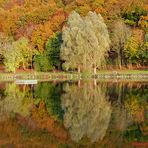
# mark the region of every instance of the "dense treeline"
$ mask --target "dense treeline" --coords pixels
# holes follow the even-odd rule
[[[50,71],[55,69],[62,70],[76,70],[80,72],[89,71],[96,72],[97,69],[107,68],[111,66],[114,68],[121,68],[123,67],[132,68],[133,66],[140,67],[148,65],[148,7],[147,0],[79,0],[4,0],[0,0],[0,61],[2,65],[4,65],[7,71],[15,72],[19,68],[33,68],[39,71]]]

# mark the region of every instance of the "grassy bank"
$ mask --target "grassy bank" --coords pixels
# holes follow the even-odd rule
[[[136,80],[137,79],[141,79],[148,80],[148,70],[122,70],[118,71],[104,70],[105,71],[101,70],[103,71],[98,71],[97,74],[81,73],[80,74],[78,73],[54,72],[34,72],[36,71],[28,72],[18,72],[14,74],[15,73],[0,73],[0,81],[14,81],[20,79],[28,79],[26,80],[32,79],[30,80],[35,79],[44,81],[53,80],[70,80],[85,79],[89,79],[93,78],[100,79],[132,79]]]

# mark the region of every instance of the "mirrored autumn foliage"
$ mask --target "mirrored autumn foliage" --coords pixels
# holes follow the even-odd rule
[[[44,145],[49,146],[61,146],[66,145],[72,147],[80,146],[80,145],[97,147],[99,145],[104,146],[109,144],[113,146],[124,146],[122,145],[130,146],[130,143],[136,141],[142,142],[146,141],[147,131],[147,99],[148,87],[147,83],[135,82],[127,83],[129,82],[109,82],[91,81],[89,80],[85,81],[64,82],[42,82],[36,85],[17,85],[13,83],[0,84],[0,113],[1,117],[0,122],[0,130],[2,134],[0,136],[0,144],[5,146],[8,144],[15,146],[21,145],[29,146],[32,144],[36,146],[40,146]]]

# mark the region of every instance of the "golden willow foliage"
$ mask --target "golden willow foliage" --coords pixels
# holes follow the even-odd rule
[[[65,29],[64,27],[62,38],[63,36],[63,43],[61,49],[61,59],[66,62],[64,62],[63,66],[65,70],[73,69],[77,69],[80,73],[80,68],[84,73],[86,70],[86,68],[90,73],[93,69],[95,74],[96,73],[96,69],[99,68],[104,64],[106,55],[109,48],[110,41],[107,28],[101,15],[100,14],[96,15],[98,14],[91,12],[90,11],[86,17],[81,17],[79,14],[74,11],[69,17],[68,21],[68,25]]]
[[[71,85],[70,84],[66,84],[64,89],[65,93],[61,98],[62,102],[62,107],[64,111],[64,123],[65,127],[69,130],[72,140],[76,141],[77,143],[82,138],[85,136],[89,138],[92,142],[94,142],[98,140],[102,140],[104,137],[108,128],[112,111],[111,104],[105,95],[105,90],[100,87],[102,86],[96,85],[95,85],[91,82],[84,82],[81,87],[79,87],[75,84]]]

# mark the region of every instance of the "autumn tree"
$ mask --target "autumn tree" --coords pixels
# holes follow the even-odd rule
[[[5,62],[3,61],[4,59],[4,52],[6,48],[9,48],[12,40],[12,38],[5,35],[4,33],[0,32],[0,63],[1,63]]]
[[[117,56],[117,62],[119,66],[120,69],[124,64],[125,60],[124,57],[124,53],[125,45],[127,41],[131,35],[131,33],[130,28],[126,25],[125,25],[123,21],[119,20],[119,21],[114,22],[113,25],[114,26],[112,30],[112,37],[111,35],[112,43],[112,48],[115,52],[116,50]]]
[[[65,22],[66,16],[64,11],[63,10],[59,10],[51,17],[50,17],[48,21],[44,23],[37,26],[34,30],[32,34],[31,40],[32,44],[34,47],[35,48],[41,53],[43,53],[45,49],[45,45],[49,38],[52,38],[54,36],[54,32],[55,32],[59,31],[62,27],[64,22]]]
[[[57,32],[61,32],[63,27],[71,29],[70,30],[66,29],[63,32],[63,39],[65,38],[68,45],[64,46],[71,46],[71,41],[72,42],[75,52],[68,52],[73,56],[65,58],[63,55],[60,62],[64,62],[63,67],[66,71],[71,69],[81,71],[94,71],[96,74],[96,69],[101,68],[105,60],[101,59],[99,62],[100,56],[104,53],[108,63],[116,63],[120,68],[131,60],[128,59],[130,52],[127,57],[127,50],[124,50],[126,42],[131,34],[129,30],[138,29],[136,28],[143,30],[146,34],[148,31],[148,9],[147,0],[78,0],[11,0],[0,0],[0,32],[4,33],[6,38],[12,38],[16,41],[23,37],[29,38],[28,43],[30,45],[40,53],[36,57],[35,61],[37,61],[35,67],[42,67],[42,71],[48,71],[54,68],[60,68],[59,58],[53,60],[54,64],[49,62],[49,55],[45,56],[47,42],[50,42]],[[113,32],[110,32],[112,39],[112,49],[109,53],[109,61],[106,57],[107,51],[97,52],[103,46],[103,42],[107,45],[103,38],[107,39],[108,33],[105,33],[106,26],[103,27],[103,22],[99,13],[103,16],[108,27],[113,29]],[[141,47],[137,51],[132,58],[135,63],[142,65],[147,65],[147,43],[140,42]],[[79,20],[81,25],[74,25],[70,28],[70,24],[74,23]],[[3,65],[3,61],[4,57],[0,50],[0,61]],[[70,13],[73,11],[77,12],[80,16],[75,16]],[[70,39],[67,39],[64,37],[71,31]],[[59,56],[57,50],[51,50],[55,51],[52,56]],[[22,64],[22,60],[18,67],[25,65],[24,68],[29,66],[26,64]],[[67,27],[66,26],[68,15],[73,19],[69,19]],[[4,45],[10,46],[13,44],[8,42]],[[117,20],[122,18],[123,20],[119,24]],[[96,31],[100,29],[100,33],[98,36]],[[96,12],[98,15],[91,13],[88,11]],[[115,22],[113,27],[111,26],[112,22]],[[15,56],[15,52],[21,52],[13,50]],[[126,26],[129,24],[130,28]],[[103,40],[102,42],[99,40]]]
[[[74,11],[69,17],[68,22],[68,26],[64,29],[63,30],[63,36],[62,34],[63,43],[61,49],[61,58],[64,62],[63,67],[66,70],[72,69],[76,69],[79,71],[77,72],[84,71],[82,72],[87,71],[91,72],[93,68],[94,73],[96,73],[96,69],[101,67],[104,62],[105,62],[105,58],[108,50],[109,50],[109,45],[110,41],[108,33],[107,28],[101,15],[99,13],[98,15],[94,12],[89,12],[87,16],[86,17],[82,17],[77,13]]]
[[[122,17],[125,19],[125,23],[126,23],[132,26],[138,26],[140,24],[139,21],[140,20],[143,18],[145,18],[143,17],[147,15],[147,11],[140,7],[137,7],[132,11],[124,13]]]
[[[60,52],[60,48],[62,41],[61,37],[61,33],[57,33],[52,36],[54,37],[50,37],[46,43],[44,53],[37,52],[39,53],[34,56],[34,65],[36,70],[41,71],[48,71],[52,70],[56,68],[60,69],[61,67]]]
[[[29,67],[27,66],[33,66],[31,65],[32,63],[32,56],[33,56],[35,52],[32,48],[31,50],[31,46],[29,44],[29,40],[27,38],[23,37],[21,38],[17,41],[15,46],[16,46],[17,49],[15,50],[20,50],[21,53],[23,58],[22,61],[22,63],[21,63],[24,69],[27,68]]]
[[[124,15],[122,14],[130,13],[130,12],[132,13],[135,9],[136,8],[142,8],[143,6],[146,2],[146,0],[123,0],[125,1],[121,0],[105,0],[104,4],[105,10],[106,11],[108,16],[114,16],[116,17]]]
[[[24,69],[29,66],[32,62],[32,57],[34,53],[32,52],[34,52],[29,45],[29,42],[27,38],[21,38],[17,41],[13,41],[10,45],[9,43],[9,47],[5,48],[3,52],[4,59],[4,63],[6,67],[7,72],[8,71],[15,72],[17,68],[20,68],[18,67],[23,66]]]
[[[148,66],[148,42],[145,42],[142,46],[140,51],[139,49],[138,55],[141,66]]]
[[[140,29],[132,29],[132,35],[127,41],[125,47],[124,52],[126,59],[127,64],[129,64],[129,66],[132,66],[133,64],[137,66],[144,65],[146,64],[148,60],[147,53],[147,45],[146,34],[145,36],[145,40],[144,37],[144,31]]]
[[[124,52],[126,59],[127,57],[127,61],[130,67],[131,66],[133,65],[131,64],[137,64],[138,60],[136,59],[138,58],[137,55],[139,49],[140,51],[140,44],[136,37],[135,36],[131,36],[128,40],[125,46],[125,48]]]

